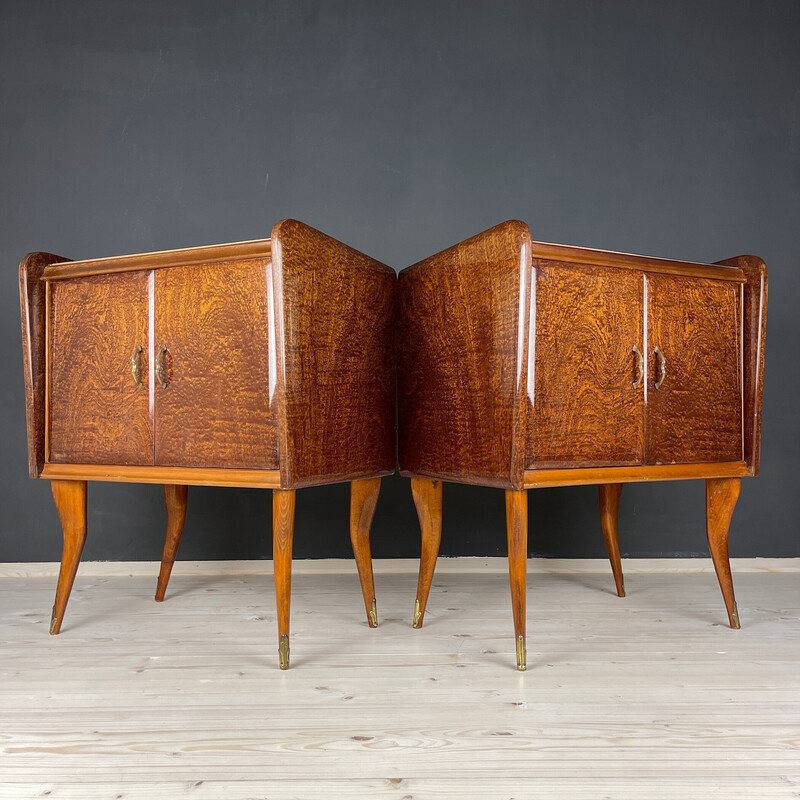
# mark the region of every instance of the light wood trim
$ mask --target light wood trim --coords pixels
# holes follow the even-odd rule
[[[524,488],[531,488],[547,486],[565,486],[591,484],[623,483],[645,481],[718,478],[747,476],[751,474],[745,462],[729,462],[727,463],[712,463],[642,466],[526,470],[524,477]]]
[[[280,472],[276,470],[221,468],[196,468],[178,467],[57,464],[48,463],[44,467],[40,477],[47,479],[148,483],[265,488],[280,488]]]
[[[42,280],[49,281],[92,275],[162,268],[250,258],[269,258],[271,254],[271,239],[261,239],[241,242],[118,256],[86,260],[55,263],[44,269]]]
[[[743,271],[736,267],[664,259],[646,256],[540,242],[532,242],[532,255],[533,263],[537,260],[549,260],[639,270],[649,272],[673,274],[689,277],[706,278],[744,283],[746,279]]]

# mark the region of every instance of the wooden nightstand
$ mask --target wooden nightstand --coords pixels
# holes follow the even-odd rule
[[[351,535],[370,626],[377,624],[369,539],[370,526],[382,477],[395,469],[395,389],[393,347],[396,277],[392,269],[297,221],[286,220],[275,225],[270,239],[214,246],[73,262],[45,253],[30,254],[20,265],[20,282],[30,476],[50,479],[64,534],[64,549],[50,632],[59,633],[85,539],[87,480],[163,483],[167,509],[167,534],[156,598],[162,601],[184,525],[188,485],[264,487],[273,490],[273,537],[281,669],[289,666],[289,614],[295,489],[320,484],[351,480]]]
[[[602,526],[618,592],[625,595],[617,539],[617,513],[622,483],[649,480],[706,479],[708,541],[732,627],[739,627],[728,556],[728,527],[743,477],[758,473],[767,283],[766,267],[760,259],[747,255],[710,265],[676,261],[533,242],[526,224],[511,220],[401,271],[399,278],[399,459],[401,474],[410,476],[422,531],[422,553],[414,625],[421,627],[435,566],[441,532],[441,480],[505,488],[510,575],[518,669],[525,669],[525,601],[527,542],[527,488],[599,483]]]

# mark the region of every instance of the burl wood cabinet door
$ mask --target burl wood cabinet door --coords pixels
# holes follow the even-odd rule
[[[163,466],[250,468],[278,469],[275,409],[270,397],[270,358],[267,290],[270,266],[268,259],[242,261],[156,270],[154,359],[155,383],[155,464]]]
[[[49,370],[49,461],[54,463],[148,465],[153,462],[153,437],[148,385],[148,291],[152,273],[143,271],[69,279],[51,283]]]
[[[529,415],[526,462],[527,468],[641,464],[644,458],[643,291],[643,274],[638,271],[541,261],[535,263],[535,324],[530,337],[535,343],[534,391]]]
[[[648,275],[648,394],[645,426],[647,463],[658,464],[738,461],[743,460],[740,284],[734,282],[663,275]]]

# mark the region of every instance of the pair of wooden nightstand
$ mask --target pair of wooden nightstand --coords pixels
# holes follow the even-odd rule
[[[351,537],[370,626],[378,625],[368,536],[382,477],[394,472],[396,433],[401,474],[410,476],[422,532],[422,556],[413,625],[421,627],[441,537],[441,480],[503,487],[506,491],[509,556],[518,668],[525,669],[526,490],[532,487],[598,483],[603,530],[618,590],[623,595],[616,520],[622,482],[706,478],[709,542],[732,626],[739,627],[727,553],[728,526],[742,476],[758,473],[767,271],[760,259],[744,256],[715,266],[534,243],[524,223],[507,222],[399,273],[295,220],[277,224],[268,240],[75,262],[44,253],[31,254],[20,265],[20,279],[30,475],[50,479],[63,530],[64,549],[50,631],[58,634],[86,536],[86,486],[92,480],[163,483],[168,529],[155,599],[162,601],[183,529],[188,485],[256,486],[273,489],[273,531],[280,667],[289,666],[289,610],[295,489],[325,483],[351,481]],[[395,430],[395,389],[400,429]]]

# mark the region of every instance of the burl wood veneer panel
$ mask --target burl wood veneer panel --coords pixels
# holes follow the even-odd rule
[[[162,466],[253,468],[278,469],[277,404],[274,399],[274,376],[270,376],[269,314],[268,309],[269,259],[262,258],[155,270],[155,337],[152,350],[156,357],[163,344],[168,349],[162,358],[166,388],[155,382],[155,464]]]
[[[534,260],[536,317],[531,342],[535,341],[535,373],[533,397],[526,397],[529,404],[526,463],[528,467],[622,465],[641,464],[644,457],[644,375],[636,386],[638,357],[632,348],[643,351],[643,274],[632,270]]]
[[[51,284],[49,391],[50,405],[49,461],[56,463],[147,465],[153,463],[153,430],[148,388],[148,293],[152,272],[143,271],[114,275],[100,275],[75,279]],[[131,371],[131,358],[137,346],[142,347],[143,386],[138,389]]]
[[[397,278],[393,269],[296,220],[284,220],[272,229],[273,295],[275,299],[275,333],[277,344],[281,483],[286,488],[392,473],[395,467],[395,410],[394,327]]]
[[[740,284],[697,278],[676,277],[665,275],[648,275],[648,395],[646,411],[646,461],[651,464],[740,461],[743,457],[742,436],[742,406]],[[662,385],[656,390],[655,383],[660,377],[659,363],[653,352],[658,346],[666,361],[666,373]]]
[[[527,380],[527,342],[530,295],[530,232],[524,222],[508,221],[401,271],[399,278],[400,311],[399,350],[399,462],[403,473],[508,487],[522,485],[524,448],[519,446],[521,395]]]

